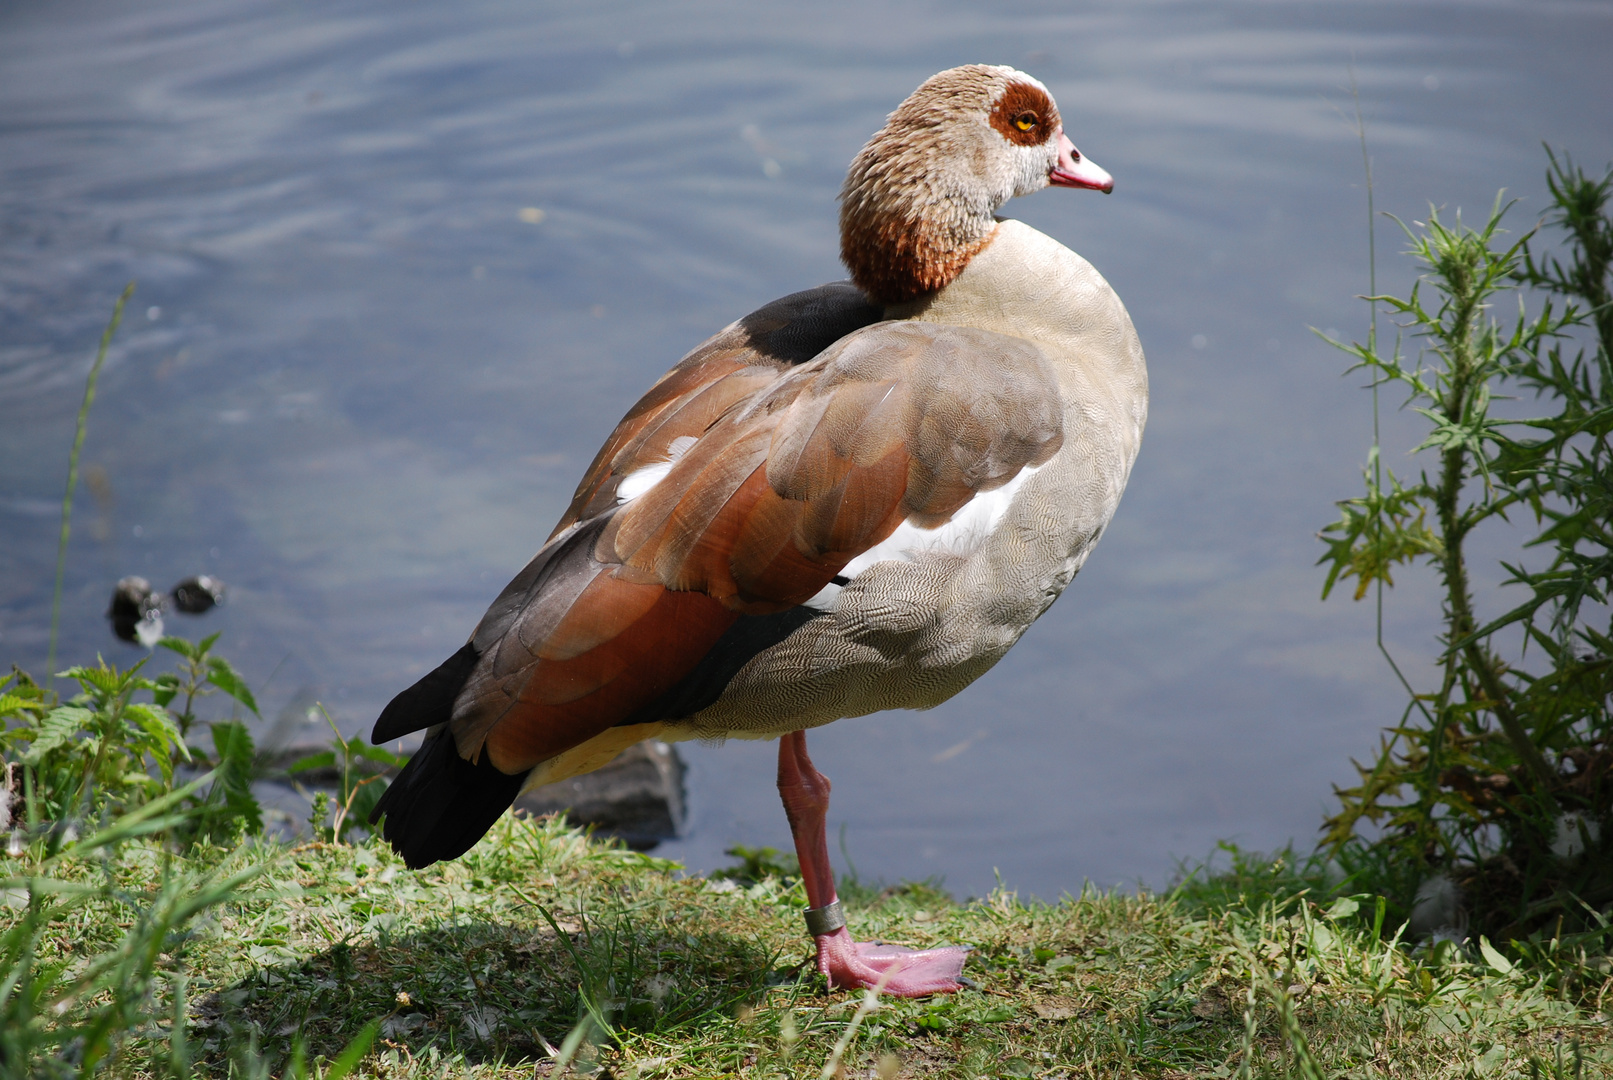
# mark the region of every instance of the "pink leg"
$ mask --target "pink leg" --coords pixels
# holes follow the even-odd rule
[[[956,947],[914,950],[899,946],[854,941],[845,927],[817,936],[818,966],[832,987],[873,988],[884,978],[883,992],[907,998],[957,990],[967,949]],[[794,839],[810,908],[821,909],[837,900],[826,844],[826,817],[831,786],[829,780],[815,769],[807,753],[804,730],[784,735],[780,741],[778,786]]]

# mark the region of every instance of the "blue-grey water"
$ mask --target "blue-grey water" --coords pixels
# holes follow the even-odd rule
[[[1349,82],[1358,84],[1381,209],[1412,220],[1433,201],[1473,219],[1506,187],[1521,229],[1545,211],[1543,139],[1596,167],[1613,156],[1613,6],[1587,3],[603,3],[599,4],[57,0],[0,8],[0,660],[42,671],[66,455],[95,341],[124,282],[139,280],[91,414],[63,602],[62,658],[138,660],[101,618],[112,582],[136,572],[162,587],[196,571],[219,575],[232,590],[225,608],[172,629],[211,633],[257,688],[268,718],[323,700],[348,730],[366,729],[388,697],[459,646],[487,603],[541,542],[604,434],[644,387],[702,337],[774,296],[838,277],[835,198],[845,165],[890,108],[933,71],[964,62],[1013,63],[1051,86],[1076,144],[1118,178],[1113,196],[1049,190],[1005,208],[1089,257],[1125,298],[1148,354],[1155,397],[1144,449],[1114,527],[1071,590],[993,672],[940,709],[846,721],[811,736],[814,755],[836,784],[830,821],[864,877],[943,877],[961,895],[1004,883],[1048,898],[1091,881],[1159,883],[1224,837],[1259,848],[1313,839],[1331,791],[1401,710],[1400,693],[1373,648],[1370,606],[1319,598],[1316,531],[1357,487],[1371,424],[1368,399],[1310,327],[1363,335],[1367,278],[1365,191]],[[769,744],[690,745],[688,834],[660,852],[704,870],[732,843],[787,845]],[[1432,582],[1409,570],[1389,602],[1387,634],[1415,676],[1427,680]],[[1409,287],[1396,226],[1380,228],[1379,286]],[[1401,470],[1414,425],[1389,412],[1390,463]]]

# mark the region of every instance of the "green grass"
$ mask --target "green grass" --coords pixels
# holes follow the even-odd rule
[[[1166,896],[1088,891],[1055,904],[1025,903],[1006,891],[960,906],[929,885],[864,891],[848,913],[856,935],[911,944],[962,943],[975,949],[965,973],[979,988],[929,1000],[865,1002],[864,994],[827,990],[810,965],[799,886],[771,875],[748,886],[681,875],[672,864],[592,841],[556,822],[505,819],[464,859],[411,873],[383,846],[246,844],[229,850],[198,844],[182,857],[130,843],[111,866],[95,860],[56,869],[60,879],[112,877],[119,892],[138,895],[179,874],[252,881],[249,892],[219,905],[165,947],[151,1016],[173,1017],[173,987],[185,987],[184,1025],[161,1020],[131,1034],[110,1066],[112,1075],[171,1075],[177,1034],[197,1075],[285,1070],[301,1038],[316,1073],[375,1021],[380,1034],[351,1075],[382,1077],[540,1077],[566,1074],[620,1077],[819,1077],[838,1044],[844,1051],[828,1075],[1107,1077],[1345,1076],[1491,1077],[1606,1075],[1613,1066],[1607,957],[1578,951],[1555,960],[1583,977],[1553,980],[1543,957],[1523,964],[1504,942],[1485,955],[1409,949],[1374,933],[1375,904],[1341,897],[1324,909],[1288,889],[1304,885],[1290,868],[1261,873],[1247,856],[1238,872],[1253,888],[1215,887]],[[41,936],[39,961],[67,965],[126,932],[128,907],[109,901],[77,908],[73,923]],[[0,927],[21,913],[0,907]]]

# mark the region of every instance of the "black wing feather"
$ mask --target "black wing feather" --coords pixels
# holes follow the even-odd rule
[[[377,745],[392,741],[412,732],[445,723],[450,719],[454,702],[480,656],[473,644],[468,642],[464,646],[434,670],[394,697],[381,713],[372,731],[371,742]]]
[[[381,834],[414,870],[440,860],[453,859],[470,849],[513,803],[524,783],[525,774],[508,775],[493,767],[485,754],[476,765],[459,756],[451,733],[446,727],[433,731],[383,795],[369,818],[372,825],[384,818]]]

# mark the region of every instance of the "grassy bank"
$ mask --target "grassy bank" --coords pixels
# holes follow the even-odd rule
[[[940,1000],[867,1002],[863,994],[827,990],[807,963],[800,888],[775,876],[747,885],[680,876],[672,864],[588,840],[557,822],[505,819],[468,857],[411,873],[383,846],[346,844],[194,846],[182,859],[137,839],[112,859],[71,860],[56,871],[60,881],[109,882],[126,899],[157,891],[164,876],[253,876],[237,895],[164,944],[147,1024],[106,1061],[113,1076],[286,1074],[301,1039],[315,1073],[374,1021],[379,1031],[351,1075],[383,1077],[607,1075],[614,1077],[795,1076],[1597,1076],[1613,1072],[1608,964],[1560,941],[1525,966],[1507,946],[1410,951],[1375,932],[1376,905],[1345,899],[1313,905],[1282,865],[1244,866],[1242,876],[1168,896],[1089,892],[1054,905],[1024,904],[1005,891],[960,906],[925,885],[856,892],[849,910],[854,933],[916,945],[957,942],[975,949],[965,973],[979,987]],[[39,965],[72,965],[130,931],[129,907],[108,895],[41,937]],[[96,1002],[65,1000],[63,1020]],[[0,924],[19,920],[15,891]]]

